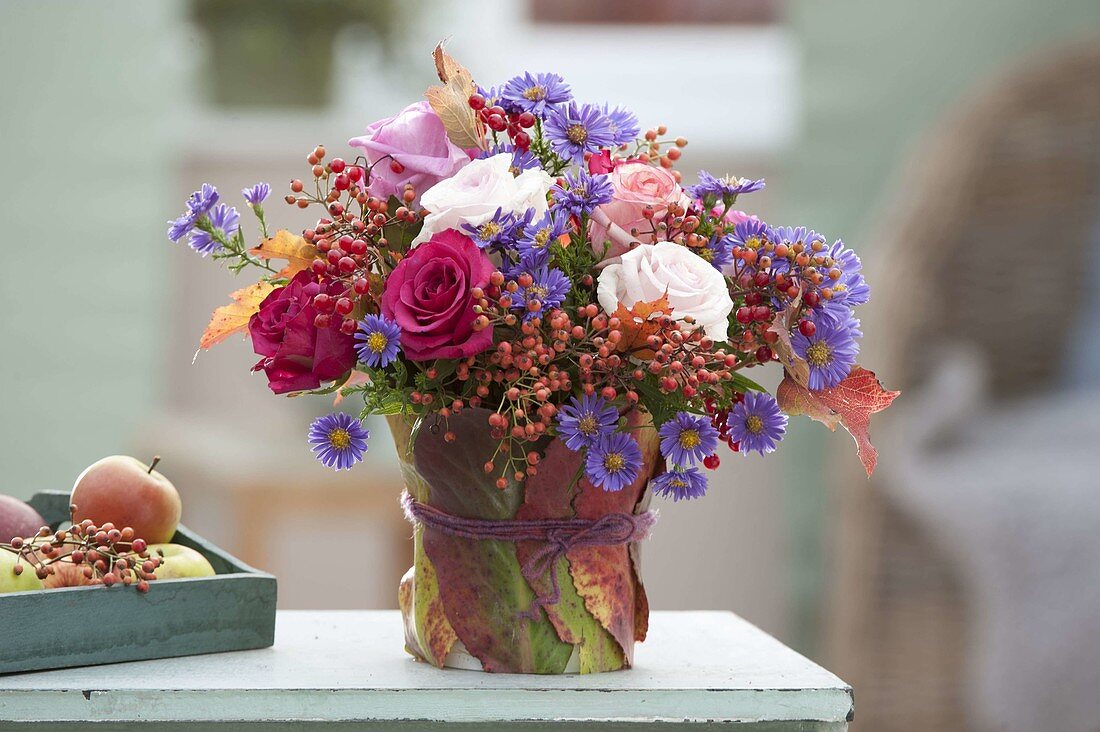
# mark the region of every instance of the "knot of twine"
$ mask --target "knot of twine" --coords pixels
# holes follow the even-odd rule
[[[650,510],[640,514],[610,513],[595,519],[573,518],[561,519],[505,520],[472,519],[453,515],[432,506],[419,502],[405,491],[400,501],[407,520],[452,536],[474,540],[533,541],[541,544],[521,566],[522,575],[534,586],[537,580],[547,575],[550,579],[550,593],[543,595],[538,593],[528,609],[519,616],[536,621],[541,607],[557,604],[561,598],[557,574],[557,560],[572,548],[591,546],[616,546],[647,539],[658,517],[657,512]]]

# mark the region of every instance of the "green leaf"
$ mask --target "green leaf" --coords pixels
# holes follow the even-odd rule
[[[729,383],[733,385],[737,390],[742,392],[753,391],[758,391],[763,392],[768,391],[763,386],[735,371],[732,379]]]
[[[404,252],[408,250],[412,242],[419,233],[422,227],[422,222],[411,224],[396,221],[382,227],[383,235],[389,242],[389,249],[400,252]],[[400,207],[406,205],[395,196],[391,196],[388,201],[390,216]]]

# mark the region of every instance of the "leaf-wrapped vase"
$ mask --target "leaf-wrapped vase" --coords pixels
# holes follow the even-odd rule
[[[637,541],[603,545],[574,545],[563,551],[549,551],[546,570],[535,574],[530,569],[535,560],[548,554],[546,541],[467,538],[418,522],[414,525],[414,565],[402,580],[399,591],[407,651],[417,659],[438,666],[511,673],[592,673],[628,668],[632,664],[634,643],[644,640],[648,623],[648,604],[639,573]],[[536,474],[518,482],[510,474],[505,489],[495,485],[503,466],[499,440],[492,437],[486,409],[466,409],[444,420],[437,416],[425,417],[418,426],[410,416],[389,417],[407,492],[413,500],[450,516],[494,522],[563,519],[597,520],[609,514],[636,516],[648,510],[648,481],[663,468],[657,436],[648,414],[637,408],[626,415],[624,428],[637,439],[644,459],[636,481],[622,490],[608,493],[583,478],[582,454],[569,450],[559,438],[545,438],[532,448],[540,455]],[[492,460],[497,468],[487,474],[483,466]],[[455,434],[452,442],[445,439],[447,430]]]

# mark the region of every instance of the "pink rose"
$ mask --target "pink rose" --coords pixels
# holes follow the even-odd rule
[[[369,163],[381,162],[372,168],[369,190],[371,195],[386,199],[392,195],[400,198],[407,183],[414,185],[417,196],[441,180],[451,177],[470,161],[469,155],[449,141],[441,120],[425,100],[408,106],[396,116],[377,121],[368,126],[365,135],[348,140],[351,146],[363,148]],[[401,172],[394,172],[390,159],[382,160],[387,155],[397,162]]]
[[[711,209],[711,216],[715,218],[720,218],[726,223],[736,225],[750,220],[754,221],[759,220],[757,216],[748,214],[739,210],[731,209],[723,215],[723,206],[720,204]]]
[[[491,326],[476,332],[473,327],[476,316],[472,288],[487,286],[494,267],[488,256],[475,245],[470,238],[452,229],[437,233],[413,250],[400,262],[387,279],[382,298],[382,312],[385,317],[395,320],[401,329],[401,346],[406,357],[417,362],[441,358],[465,358],[490,348],[493,343]]]
[[[614,192],[612,201],[600,207],[593,217],[593,222],[589,232],[593,248],[597,253],[602,251],[605,240],[612,242],[607,254],[608,258],[621,256],[628,248],[623,240],[630,239],[650,243],[656,242],[656,236],[652,233],[653,223],[644,217],[643,212],[647,206],[652,207],[655,218],[662,218],[673,204],[680,204],[686,208],[691,202],[671,173],[663,168],[642,162],[628,162],[614,167],[610,174]],[[637,229],[640,234],[636,237],[630,236],[631,229]]]
[[[356,362],[353,336],[340,333],[337,318],[329,328],[318,328],[313,324],[318,312],[312,303],[314,296],[324,290],[335,296],[343,293],[344,286],[334,281],[322,286],[308,270],[297,274],[286,286],[275,289],[263,301],[258,312],[250,318],[248,328],[255,352],[262,357],[252,370],[263,370],[269,379],[269,388],[276,394],[315,389],[323,382],[334,381],[347,374]]]

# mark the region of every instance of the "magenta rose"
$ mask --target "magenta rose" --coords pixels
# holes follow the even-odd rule
[[[395,320],[401,329],[401,347],[406,357],[416,362],[442,358],[465,358],[492,347],[492,327],[474,331],[475,312],[472,288],[487,286],[494,267],[489,258],[469,238],[451,228],[437,233],[411,251],[407,258],[400,262],[387,279],[382,298],[382,312],[385,317]]]
[[[338,318],[329,328],[317,328],[314,323],[318,311],[312,304],[313,297],[323,290],[309,271],[299,272],[286,286],[273,290],[261,304],[258,312],[250,318],[248,328],[255,352],[262,357],[252,370],[263,370],[269,379],[269,388],[276,394],[313,389],[325,382],[336,380],[347,374],[356,362],[354,337],[340,332]],[[330,282],[324,287],[329,294],[338,295],[344,291],[338,282]]]
[[[415,189],[417,196],[441,180],[451,177],[470,161],[469,155],[449,141],[441,120],[425,100],[408,106],[396,116],[377,121],[368,126],[364,135],[350,139],[349,145],[362,148],[369,163],[381,162],[372,168],[369,189],[370,194],[386,200],[391,196],[402,197],[406,183],[411,183]]]

